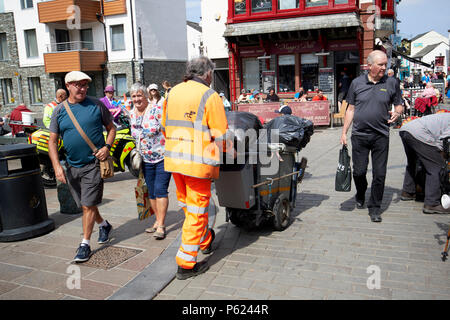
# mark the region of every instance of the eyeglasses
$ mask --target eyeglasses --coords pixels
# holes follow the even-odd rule
[[[82,83],[76,82],[72,82],[71,85],[72,85],[78,89],[82,89],[86,88],[87,90],[88,86],[88,83]]]

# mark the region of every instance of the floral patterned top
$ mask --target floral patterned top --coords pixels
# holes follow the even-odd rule
[[[135,109],[131,110],[130,115],[131,134],[136,142],[136,148],[139,144],[138,140],[140,137],[140,153],[143,157],[143,161],[147,163],[156,163],[162,161],[164,158],[165,142],[165,138],[161,131],[162,107],[149,104],[146,111],[143,116],[136,116]]]

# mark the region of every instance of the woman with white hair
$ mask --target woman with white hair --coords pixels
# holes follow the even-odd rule
[[[145,86],[139,83],[134,83],[130,89],[130,93],[134,108],[130,113],[131,134],[139,147],[139,151],[143,161],[142,167],[152,209],[155,210],[156,220],[153,226],[145,230],[147,233],[154,233],[154,237],[159,240],[164,239],[166,235],[165,226],[165,218],[168,206],[168,188],[171,176],[171,173],[164,170],[165,138],[161,131],[162,107],[156,104],[149,103],[149,96]]]

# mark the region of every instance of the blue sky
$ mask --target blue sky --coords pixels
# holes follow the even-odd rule
[[[409,39],[421,33],[433,30],[447,37],[448,37],[448,31],[450,28],[450,0],[402,0],[397,9],[397,19],[401,21],[398,26],[401,36]]]
[[[411,38],[418,34],[433,30],[438,32],[445,36],[449,36],[447,31],[450,29],[450,0],[402,0],[397,8],[398,18],[401,22],[398,28],[402,37]],[[191,21],[198,22],[200,21],[201,11],[200,4],[202,0],[186,0],[187,19]]]
[[[198,22],[200,21],[201,11],[201,0],[186,0],[186,10],[187,20],[189,21]]]

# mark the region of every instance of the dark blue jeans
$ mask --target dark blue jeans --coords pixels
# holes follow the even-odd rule
[[[149,163],[143,162],[144,165],[143,170],[144,176],[148,189],[149,199],[164,198],[168,198],[168,188],[170,181],[171,173],[164,170],[164,160],[157,163]]]

